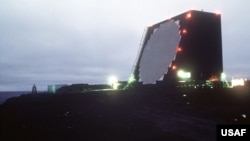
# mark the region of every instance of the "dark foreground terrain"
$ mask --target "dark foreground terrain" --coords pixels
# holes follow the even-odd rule
[[[0,140],[3,141],[101,141],[154,141],[179,140],[183,141],[190,140],[201,140],[206,141],[216,140],[216,124],[250,124],[250,94],[248,88],[222,89],[181,90],[145,88],[141,89],[122,91],[109,91],[97,92],[75,93],[47,94],[28,94],[15,98],[8,99],[5,103],[0,106],[0,124],[1,128],[0,133]]]

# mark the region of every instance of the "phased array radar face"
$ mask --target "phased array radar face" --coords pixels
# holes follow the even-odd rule
[[[168,69],[175,57],[176,53],[177,46],[179,45],[180,37],[181,39],[179,32],[179,26],[176,22],[172,21],[168,21],[163,23],[157,28],[155,28],[149,39],[145,45],[143,50],[141,59],[139,65],[139,73],[140,81],[144,84],[155,84],[157,80],[161,78],[167,73]]]

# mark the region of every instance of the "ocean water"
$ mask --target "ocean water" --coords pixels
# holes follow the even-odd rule
[[[8,99],[12,97],[16,97],[21,95],[24,94],[30,93],[32,91],[10,91],[4,92],[6,91],[0,91],[0,104],[2,104]]]

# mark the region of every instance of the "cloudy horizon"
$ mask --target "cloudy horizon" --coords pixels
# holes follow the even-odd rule
[[[115,75],[121,80],[127,80],[130,74],[138,52],[141,39],[146,26],[157,23],[166,19],[180,14],[191,9],[212,12],[221,11],[222,16],[223,64],[224,71],[227,75],[228,81],[233,77],[241,77],[250,79],[249,53],[248,40],[250,36],[248,25],[250,19],[245,15],[250,12],[248,6],[250,2],[246,0],[238,1],[233,0],[212,2],[208,0],[201,1],[197,0],[172,0],[168,1],[162,0],[135,1],[131,0],[124,1],[120,0],[105,0],[101,1],[95,0],[35,0],[0,0],[0,82],[0,91],[31,90],[33,84],[37,85],[38,90],[47,90],[47,85],[54,84],[68,84],[79,83],[102,84],[107,83],[107,80],[110,75]]]

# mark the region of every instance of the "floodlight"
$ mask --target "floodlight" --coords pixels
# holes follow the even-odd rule
[[[108,84],[113,88],[111,89],[118,89],[119,83],[118,82],[118,78],[115,76],[110,76],[108,80]]]
[[[131,75],[128,80],[128,82],[129,84],[134,82],[136,80],[133,73],[132,75],[131,73]]]
[[[191,78],[191,73],[190,72],[186,72],[182,70],[180,70],[177,72],[177,76],[182,79],[187,79]]]
[[[223,71],[223,73],[221,73],[221,81],[224,81],[226,79],[226,75]]]
[[[232,87],[239,86],[244,86],[244,81],[241,77],[241,79],[232,79],[231,82]]]

